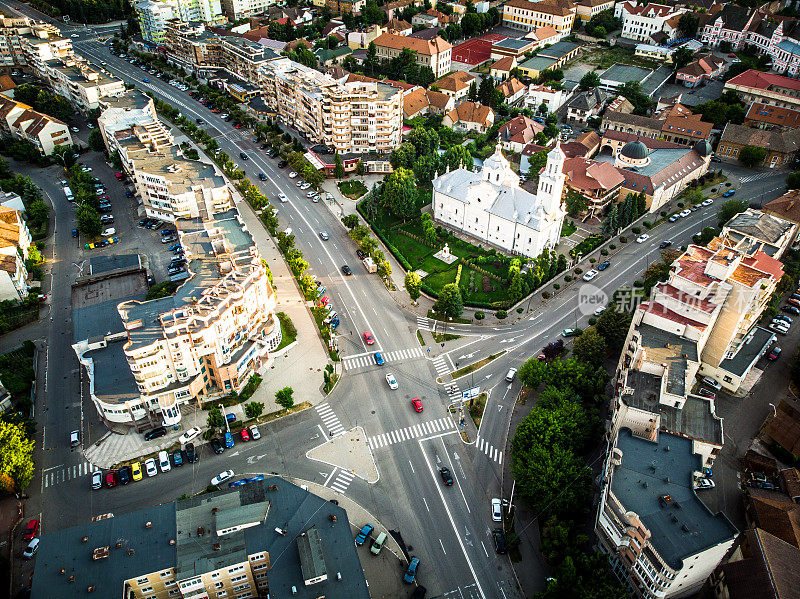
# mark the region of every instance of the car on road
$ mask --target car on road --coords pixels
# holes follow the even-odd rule
[[[597,270],[599,271],[603,271],[607,269],[610,265],[610,261],[606,260],[607,261],[602,262],[597,266]]]
[[[289,178],[291,178],[293,179],[297,177],[299,175],[295,172],[293,171],[289,173]]]
[[[216,476],[211,479],[211,485],[217,486],[231,479],[234,475],[234,470],[227,470],[220,473]]]
[[[323,241],[327,241],[329,238],[329,237],[326,231],[321,231],[319,232],[319,236]]]
[[[145,83],[149,83],[150,82],[149,78],[146,77],[141,80]]]
[[[179,437],[178,441],[182,446],[195,438],[200,435],[202,431],[199,427],[192,427]]]
[[[677,221],[680,218],[678,214],[673,214],[668,218],[668,222],[673,223]]]
[[[249,159],[247,154],[244,152],[240,152],[240,158],[243,160],[247,160]]]
[[[403,579],[405,583],[409,584],[413,583],[417,574],[419,567],[420,560],[416,557],[412,557]]]
[[[316,195],[317,195],[317,193],[313,191],[306,193],[307,198],[311,199],[312,198]]]
[[[498,498],[492,498],[491,502],[492,520],[498,522],[502,521],[502,511],[501,500]]]
[[[249,428],[250,433],[253,440],[257,440],[261,438],[261,435],[259,430],[257,426],[252,424]]]
[[[735,192],[734,190],[729,190],[722,194],[722,197],[727,198],[732,196],[736,193]]]
[[[499,554],[506,554],[506,540],[502,528],[496,528],[492,530],[492,535],[496,553]]]
[[[420,398],[416,397],[411,400],[411,404],[415,411],[419,413],[423,411],[423,406],[421,401]]]
[[[265,181],[267,180],[267,176],[264,173],[260,172],[258,173],[258,177],[261,181]]]
[[[26,559],[32,559],[37,552],[40,540],[39,538],[33,538],[24,550],[22,556]]]
[[[104,230],[103,229],[102,235],[103,237],[107,237],[114,236],[116,232],[114,227],[109,227]]]
[[[248,442],[250,439],[249,431],[248,430],[243,428],[240,432],[240,435],[243,442]]]
[[[133,481],[139,481],[143,478],[141,462],[135,461],[131,466],[131,473]]]
[[[369,524],[365,524],[355,538],[355,542],[358,547],[364,544],[374,529],[373,525]]]
[[[384,364],[384,360],[380,352],[376,352],[374,355],[374,359],[377,365],[381,366]]]
[[[672,243],[671,241],[662,241],[659,245],[659,249],[664,249],[669,247],[673,244]]]
[[[393,374],[389,372],[386,376],[386,380],[388,385],[391,390],[395,390],[399,388],[399,386]]]
[[[71,234],[73,238],[77,238],[79,235],[78,229],[72,229]]]
[[[712,204],[713,204],[713,199],[709,198],[705,200],[700,204],[700,205],[704,207],[708,206]]]
[[[158,453],[158,459],[159,467],[162,473],[165,473],[171,470],[169,455],[166,451],[163,450]]]
[[[177,449],[172,452],[172,462],[175,467],[180,467],[184,464],[183,452],[179,449]]]
[[[364,331],[363,336],[364,340],[367,345],[373,345],[374,343],[374,339],[369,331]]]
[[[225,448],[223,442],[219,438],[215,437],[211,439],[210,444],[215,454],[222,454]]]
[[[343,265],[341,268],[342,273],[347,276],[348,276],[352,275],[352,271],[350,267],[347,265]]]
[[[31,519],[26,526],[23,537],[23,540],[30,540],[34,538],[39,531],[40,523],[39,519]]]
[[[155,459],[153,458],[148,458],[145,462],[144,467],[145,465],[145,470],[148,476],[149,477],[153,477],[157,475],[158,471]]]
[[[592,269],[588,271],[583,275],[583,280],[586,281],[590,281],[596,277],[599,274],[597,270],[593,269]]]
[[[113,470],[109,470],[105,475],[105,485],[107,488],[111,488],[115,487],[117,483],[116,472]]]
[[[164,426],[160,426],[147,431],[144,435],[144,440],[149,441],[166,435],[166,430]]]
[[[651,237],[647,234],[641,234],[638,238],[637,236],[636,242],[641,244],[642,243],[643,243]]]
[[[285,194],[281,193],[279,193],[279,198],[280,202],[284,203],[288,202],[288,198]]]
[[[362,249],[357,249],[356,252],[356,254],[359,260],[362,260],[366,258],[366,253],[361,250]]]
[[[440,467],[439,470],[440,475],[445,486],[453,486],[453,479],[452,475],[450,471],[447,467]]]
[[[562,336],[566,338],[577,336],[581,333],[578,329],[570,328],[565,328],[561,333]]]
[[[307,182],[301,182],[303,183],[299,185],[299,187],[301,190],[305,190],[311,187],[311,184]]]
[[[771,361],[775,361],[779,358],[782,351],[780,347],[778,346],[774,346],[770,351],[768,355],[768,359]]]

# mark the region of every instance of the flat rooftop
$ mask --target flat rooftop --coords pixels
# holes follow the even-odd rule
[[[776,337],[774,333],[757,325],[747,335],[733,357],[724,359],[720,364],[720,368],[738,376],[743,376],[749,369],[760,357],[772,343]]]
[[[621,503],[624,510],[636,512],[652,535],[650,541],[653,547],[672,568],[681,569],[683,559],[714,546],[730,541],[739,533],[723,513],[713,514],[700,499],[692,487],[693,472],[701,469],[701,458],[692,452],[692,440],[662,432],[655,443],[635,436],[626,428],[622,428],[618,436],[616,446],[622,453],[622,463],[614,469],[610,490]],[[671,501],[662,501],[668,495]]]
[[[599,75],[601,81],[607,81],[618,84],[622,84],[628,81],[637,81],[642,82],[654,72],[652,69],[630,65],[620,64],[614,64]]]

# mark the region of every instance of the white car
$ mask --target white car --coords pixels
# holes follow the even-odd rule
[[[683,217],[687,217],[690,213],[691,215],[691,210],[687,209],[685,209],[679,213],[679,216],[683,218]]]
[[[160,469],[162,473],[167,472],[171,470],[171,466],[168,452],[162,450],[158,454],[158,460]]]
[[[103,230],[102,235],[107,237],[109,236],[113,236],[117,233],[116,232],[114,227],[110,227]]]
[[[496,522],[502,522],[502,513],[501,500],[498,498],[494,498],[491,500],[492,520]]]
[[[606,306],[601,306],[596,309],[593,314],[595,315],[593,316],[599,316],[603,314],[607,308]]]
[[[712,204],[713,204],[713,199],[709,198],[707,199],[701,203],[701,206],[708,206]]]
[[[316,192],[312,191],[306,194],[307,198],[311,199],[315,194],[316,196]]]
[[[641,234],[636,240],[637,243],[644,243],[650,236],[647,234]]]
[[[231,470],[227,470],[222,472],[213,478],[211,480],[211,485],[217,486],[223,483],[228,480],[234,476],[234,472]]]
[[[155,458],[150,458],[145,461],[145,471],[149,477],[153,477],[158,474],[158,470],[156,464]]]
[[[597,270],[593,269],[591,269],[583,275],[583,280],[585,281],[589,281],[596,277],[599,274]]]
[[[189,442],[201,434],[202,430],[198,427],[193,427],[189,429],[183,434],[179,438],[179,444],[183,445]]]
[[[33,538],[24,550],[22,555],[26,559],[32,559],[37,552],[40,540],[39,538]]]
[[[311,184],[307,182],[304,182],[301,186],[300,184],[300,189],[303,190],[307,189],[311,187]]]
[[[253,440],[257,440],[261,438],[261,435],[259,430],[257,426],[252,424],[249,428],[250,433]]]
[[[72,33],[71,38],[77,38],[80,36],[77,34],[73,34]]]
[[[386,376],[386,380],[390,388],[390,389],[394,390],[398,389],[399,386],[393,374],[389,373]]]
[[[75,126],[71,126],[73,127],[70,127],[71,131],[75,132],[79,132],[81,130],[77,127]]]
[[[318,203],[320,200],[320,196],[318,193],[314,193],[314,194],[310,196],[313,203]]]
[[[295,172],[293,171],[289,173],[289,178],[291,178],[293,179],[297,177],[299,175]]]
[[[279,195],[279,200],[284,203],[288,202],[288,198],[285,194],[281,193]]]

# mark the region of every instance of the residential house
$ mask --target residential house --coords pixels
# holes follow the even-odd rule
[[[521,63],[518,67],[523,76],[534,80],[539,78],[542,72],[549,70],[555,70],[557,61],[555,59],[538,56],[533,56],[533,57]]]
[[[527,0],[510,0],[502,6],[502,24],[507,27],[528,32],[540,27],[551,26],[558,32],[558,41],[570,34],[573,26],[576,12],[575,6],[567,0],[544,0],[540,2],[534,2]]]
[[[494,112],[490,107],[470,101],[465,101],[446,114],[442,122],[443,126],[466,132],[474,131],[478,133],[484,133],[494,124],[495,116]]]
[[[747,7],[733,3],[725,3],[720,6],[718,10],[711,12],[702,20],[698,38],[705,45],[716,48],[722,41],[730,44],[732,49],[741,49],[747,37],[747,30],[752,24],[752,19],[755,12]]]
[[[656,139],[660,137],[663,127],[665,123],[665,119],[660,119],[652,117],[648,117],[624,112],[615,112],[608,110],[603,115],[600,129],[602,133],[608,130],[625,132],[640,137],[644,137]]]
[[[635,52],[635,56],[667,64],[672,64],[672,56],[678,48],[674,47],[670,47],[644,43],[636,44]]]
[[[535,50],[539,45],[538,40],[533,40],[525,38],[513,38],[509,37],[502,40],[492,42],[490,59],[497,60],[507,57],[512,57],[519,61],[523,59],[526,53]]]
[[[676,81],[689,88],[693,88],[699,86],[702,81],[718,78],[724,72],[726,64],[724,59],[716,57],[709,53],[698,57],[692,62],[680,69],[676,73]]]
[[[527,91],[527,87],[517,79],[514,77],[507,79],[498,85],[497,84],[497,89],[502,93],[507,105],[511,106],[523,99]]]
[[[800,190],[788,190],[781,196],[769,202],[762,207],[763,212],[791,222],[800,225]]]
[[[327,0],[327,7],[332,12],[339,13],[343,15],[346,14],[359,15],[366,4],[366,0]]]
[[[586,22],[590,21],[591,18],[604,11],[609,10],[614,8],[614,0],[579,0],[576,4],[576,15],[581,21]]]
[[[59,120],[33,110],[30,106],[11,99],[0,93],[0,128],[13,137],[31,142],[41,154],[47,156],[51,155],[56,147],[64,145],[72,145],[72,140],[68,125]]]
[[[456,103],[466,98],[471,84],[477,81],[476,77],[465,71],[455,71],[438,80],[435,83],[441,92],[453,97]]]
[[[600,114],[608,97],[605,91],[595,88],[584,92],[581,92],[568,102],[567,107],[567,121],[574,123],[587,123],[589,119],[597,118]]]
[[[670,19],[686,11],[672,6],[653,3],[640,4],[635,0],[615,4],[615,17],[620,18],[623,22],[621,37],[647,43],[654,43],[654,34],[659,34],[665,32],[665,23]],[[672,41],[668,39],[664,41]]]
[[[630,114],[634,111],[634,106],[625,97],[620,95],[615,98],[609,102],[606,108],[607,112],[616,112]]]
[[[771,73],[758,71],[750,69],[728,80],[723,87],[725,91],[730,90],[735,91],[745,103],[759,102],[779,107],[800,110],[800,80]]]
[[[515,57],[504,57],[494,63],[490,67],[490,76],[497,82],[503,81],[509,77],[512,70],[517,68],[517,62]]]
[[[396,35],[407,36],[413,32],[413,28],[411,24],[403,20],[395,19],[389,21],[385,26],[387,31]]]
[[[222,7],[225,14],[230,22],[234,22],[244,18],[264,14],[271,5],[275,3],[275,0],[222,0]]]
[[[455,106],[455,101],[452,96],[439,92],[418,87],[403,95],[403,113],[405,119],[411,119],[417,116],[424,116],[430,114],[441,115],[449,113]]]
[[[800,411],[785,400],[781,400],[772,419],[767,422],[766,431],[767,438],[796,458],[800,458]],[[800,526],[795,526],[798,540],[784,539],[796,546],[800,546]],[[793,511],[795,521],[800,525],[800,511]]]
[[[346,45],[337,48],[328,50],[323,48],[317,49],[314,53],[318,60],[319,66],[328,66],[341,63],[345,58],[347,56],[354,52]]]
[[[378,25],[372,25],[362,29],[347,32],[347,41],[348,45],[352,50],[365,49],[376,39],[386,31],[386,29]]]
[[[32,244],[32,237],[21,212],[13,208],[5,206],[0,206],[0,301],[11,300],[18,300],[27,296],[29,291],[27,270],[25,266],[25,261],[29,256],[29,251]]]
[[[689,146],[693,146],[697,141],[710,139],[713,123],[703,121],[701,114],[694,114],[691,110],[680,104],[676,104],[659,113],[659,118],[665,119],[661,131],[661,139]]]
[[[516,153],[522,152],[525,146],[532,142],[537,134],[544,131],[544,125],[524,115],[518,115],[501,126],[498,132],[498,138],[503,149]]]
[[[567,158],[589,158],[597,154],[602,140],[596,131],[590,130],[578,136],[575,141],[563,143],[561,146]]]
[[[583,157],[567,158],[564,164],[564,173],[566,177],[566,186],[589,200],[587,212],[590,217],[601,215],[608,205],[617,201],[625,177],[621,170],[616,168],[610,162],[590,160]]]
[[[555,112],[570,98],[570,93],[563,89],[554,89],[544,85],[532,84],[528,86],[527,93],[524,100],[525,107],[535,112],[540,112],[540,108],[544,104],[547,113],[551,113]]]
[[[388,33],[382,33],[374,42],[379,60],[389,60],[399,55],[405,47],[415,52],[417,64],[421,67],[430,67],[437,79],[451,72],[451,54],[452,46],[442,38],[437,37],[430,41]]]
[[[749,146],[756,146],[766,149],[767,153],[763,163],[770,168],[774,168],[792,164],[800,147],[800,131],[788,131],[756,129],[728,122],[723,130],[715,155],[721,160],[727,162],[734,162],[738,160],[742,148]]]
[[[412,24],[413,26],[426,28],[439,27],[440,23],[438,16],[425,13],[426,12],[418,13],[412,17]]]
[[[782,108],[759,102],[753,102],[750,106],[746,114],[744,122],[745,126],[763,129],[776,129],[786,131],[792,130],[800,128],[800,110],[796,110],[787,108]]]
[[[557,43],[561,38],[561,34],[556,29],[551,26],[547,25],[548,26],[538,27],[525,34],[524,38],[535,42],[535,47],[539,48]]]

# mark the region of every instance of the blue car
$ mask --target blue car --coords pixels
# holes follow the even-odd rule
[[[241,480],[235,481],[228,483],[229,488],[232,488],[245,485],[248,481],[247,479],[243,479]]]
[[[175,251],[182,248],[180,243],[176,243],[169,247],[169,250],[174,252]]]
[[[142,81],[145,83],[149,83],[150,82],[149,78],[145,77]]]
[[[226,413],[226,420],[228,423],[232,423],[236,421],[237,420],[236,415],[232,413],[228,413],[227,415]]]
[[[356,537],[355,540],[356,545],[359,546],[363,545],[367,539],[374,529],[374,527],[370,524],[365,524],[362,528]]]
[[[734,190],[730,190],[721,195],[723,196],[721,197],[727,198],[732,196],[736,193],[735,192]]]
[[[230,432],[226,432],[224,437],[225,439],[225,446],[226,448],[230,448],[234,447],[234,443],[232,434]]]
[[[384,364],[384,360],[382,357],[381,353],[378,352],[374,354],[374,358],[377,365],[382,365]]]
[[[404,576],[404,582],[410,584],[414,582],[418,568],[419,562],[419,558],[414,557],[410,560],[408,568]]]

